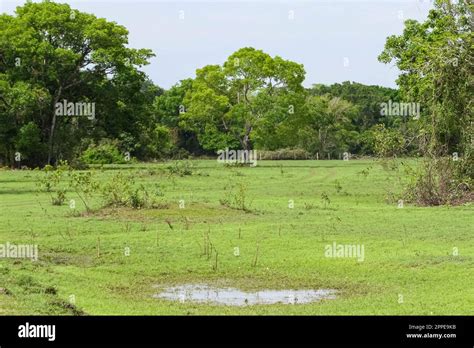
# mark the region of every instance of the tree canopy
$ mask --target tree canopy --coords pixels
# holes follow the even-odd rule
[[[142,92],[144,88],[151,95],[157,92],[152,84],[146,84],[147,77],[136,68],[148,63],[148,59],[154,55],[150,50],[128,48],[128,31],[124,27],[86,13],[71,9],[69,5],[45,1],[40,3],[28,2],[23,6],[17,8],[14,16],[0,14],[0,79],[1,141],[2,151],[8,162],[12,160],[12,153],[17,150],[20,144],[25,144],[25,134],[34,134],[39,146],[42,156],[29,158],[33,163],[49,163],[55,158],[71,156],[70,151],[75,148],[74,144],[86,135],[93,137],[116,136],[126,129],[136,136],[140,134],[140,128],[145,114],[143,110],[151,100]],[[94,103],[98,114],[95,121],[84,118],[61,118],[55,114],[55,105],[63,100]],[[26,150],[23,155],[28,158],[34,154]]]
[[[258,138],[263,144],[266,140],[262,138],[262,132],[267,131],[264,136],[271,136],[286,119],[294,113],[295,108],[303,90],[302,83],[305,72],[302,65],[277,57],[272,57],[262,51],[247,47],[239,50],[232,54],[222,66],[216,65],[210,65],[197,70],[192,90],[187,92],[184,103],[187,107],[180,123],[184,128],[193,131],[197,134],[199,141],[205,149],[214,150],[239,146],[247,151]],[[271,122],[271,129],[267,126]]]
[[[454,4],[446,0],[438,0],[425,22],[406,21],[403,34],[389,37],[379,59],[383,63],[395,63],[401,72],[397,81],[400,90],[378,86],[370,86],[348,81],[331,85],[314,84],[311,88],[304,88],[305,70],[301,64],[249,47],[238,49],[220,65],[208,65],[197,69],[195,77],[182,80],[166,91],[155,85],[141,69],[155,55],[150,50],[128,48],[128,30],[114,22],[72,9],[69,5],[45,1],[38,3],[29,2],[17,8],[13,15],[0,14],[0,162],[11,166],[17,162],[31,166],[39,166],[65,159],[71,161],[95,158],[108,151],[113,159],[131,155],[141,160],[211,154],[223,149],[264,150],[297,149],[313,156],[337,158],[343,153],[386,156],[444,154],[456,151],[468,155],[472,148],[472,88],[473,82],[472,5],[464,0]],[[393,103],[416,103],[422,116],[418,119],[404,115],[392,117],[383,112],[382,104]],[[67,116],[57,112],[58,103],[70,107],[93,104],[94,118],[68,111]]]

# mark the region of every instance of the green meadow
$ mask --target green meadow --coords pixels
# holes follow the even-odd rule
[[[112,182],[116,173],[132,174],[136,182],[156,193],[162,205],[152,209],[103,207],[99,195],[93,195],[89,213],[74,192],[68,190],[64,204],[57,206],[51,204],[50,194],[39,189],[37,184],[42,171],[0,169],[0,244],[37,244],[39,259],[0,258],[0,315],[41,314],[102,315],[392,315],[472,315],[474,311],[474,250],[472,205],[432,207],[419,207],[399,202],[404,176],[401,170],[385,170],[381,162],[371,160],[259,161],[257,167],[227,167],[213,160],[193,160],[191,173],[181,176],[168,169],[174,162],[147,164],[114,165],[91,169],[94,177],[101,182]],[[153,298],[159,288],[184,284],[202,284],[252,291],[264,289],[336,289],[336,298],[306,304],[282,304],[244,306],[240,307],[175,301]],[[356,257],[327,257],[327,245],[363,245],[363,260]],[[71,209],[70,199],[76,203]]]

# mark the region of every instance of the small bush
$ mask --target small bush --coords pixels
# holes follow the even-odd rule
[[[69,172],[69,189],[73,190],[81,200],[86,208],[88,212],[91,211],[90,206],[90,201],[94,193],[98,191],[100,185],[95,178],[95,175],[91,172],[79,172],[71,170]]]
[[[302,160],[311,159],[312,157],[310,153],[303,149],[294,149],[288,148],[286,149],[281,149],[273,151],[267,151],[263,150],[263,151],[259,150],[258,155],[260,160]]]
[[[182,176],[193,175],[195,167],[193,163],[187,160],[183,160],[185,161],[175,161],[171,166],[170,164],[167,168],[170,174]]]
[[[149,208],[161,208],[167,205],[159,203],[157,197],[164,195],[158,186],[156,193],[150,193],[144,185],[136,186],[133,177],[129,176],[125,176],[119,172],[107,183],[102,188],[102,197],[106,206],[123,207],[129,207],[134,209]]]
[[[220,204],[227,207],[234,209],[241,210],[247,212],[251,211],[250,207],[251,203],[249,203],[248,198],[248,188],[246,184],[242,182],[238,182],[240,183],[230,185],[225,187],[226,193],[224,198],[220,199]]]
[[[402,133],[395,129],[388,129],[382,124],[378,124],[372,128],[374,140],[374,148],[375,154],[383,158],[388,157],[395,157],[400,155],[404,153],[405,147],[405,141]]]
[[[81,161],[87,164],[122,164],[127,162],[124,155],[119,150],[117,142],[113,141],[104,141],[98,145],[94,144],[90,145],[82,154],[80,158]]]
[[[41,131],[40,127],[33,122],[29,122],[20,128],[17,136],[15,145],[17,150],[21,153],[22,157],[22,163],[26,164],[29,166],[34,166],[38,165],[43,162],[44,158],[44,154],[47,150],[47,146],[41,142]]]
[[[48,165],[43,168],[41,176],[38,179],[37,184],[41,190],[50,193],[52,205],[55,205],[59,206],[63,204],[66,198],[66,193],[67,191],[64,182],[65,177],[69,172],[70,168],[67,161],[61,161],[58,166],[54,167],[50,165]]]
[[[75,158],[71,160],[70,165],[71,168],[77,170],[85,170],[89,168],[88,164],[84,162],[79,158]]]
[[[434,158],[424,159],[422,165],[416,169],[410,167],[405,165],[406,171],[411,181],[406,185],[404,195],[406,200],[422,206],[456,205],[474,201],[474,196],[472,189],[473,181],[472,177],[462,175],[467,162],[472,160],[469,157],[458,161],[454,161],[448,157]]]
[[[65,190],[59,190],[56,192],[56,196],[52,197],[52,204],[55,205],[59,206],[63,204],[66,198],[65,193],[66,193]]]

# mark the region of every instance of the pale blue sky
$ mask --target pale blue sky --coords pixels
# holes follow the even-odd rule
[[[280,1],[276,0],[206,0],[167,1],[159,0],[134,1],[128,0],[96,0],[65,1],[73,7],[124,25],[129,31],[129,42],[131,47],[152,49],[156,56],[144,70],[157,85],[168,88],[181,79],[194,76],[196,68],[209,64],[221,64],[233,52],[242,47],[251,46],[272,54],[304,64],[306,72],[305,86],[310,86],[314,83],[328,84],[347,80],[393,87],[398,73],[395,67],[379,63],[376,58],[383,48],[386,36],[401,33],[403,29],[403,20],[409,18],[424,20],[432,5],[430,0],[396,0],[392,1],[344,0],[329,1],[309,0]],[[14,0],[0,0],[0,10],[12,14],[15,7],[25,2]]]

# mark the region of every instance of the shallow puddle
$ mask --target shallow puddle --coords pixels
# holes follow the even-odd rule
[[[309,290],[262,290],[254,292],[247,292],[232,288],[217,288],[206,285],[192,284],[178,286],[166,288],[161,292],[152,296],[155,298],[166,299],[183,303],[187,302],[210,303],[222,305],[236,306],[255,305],[264,305],[280,303],[285,304],[300,304],[313,302],[325,299],[335,299],[336,290],[327,289]]]

